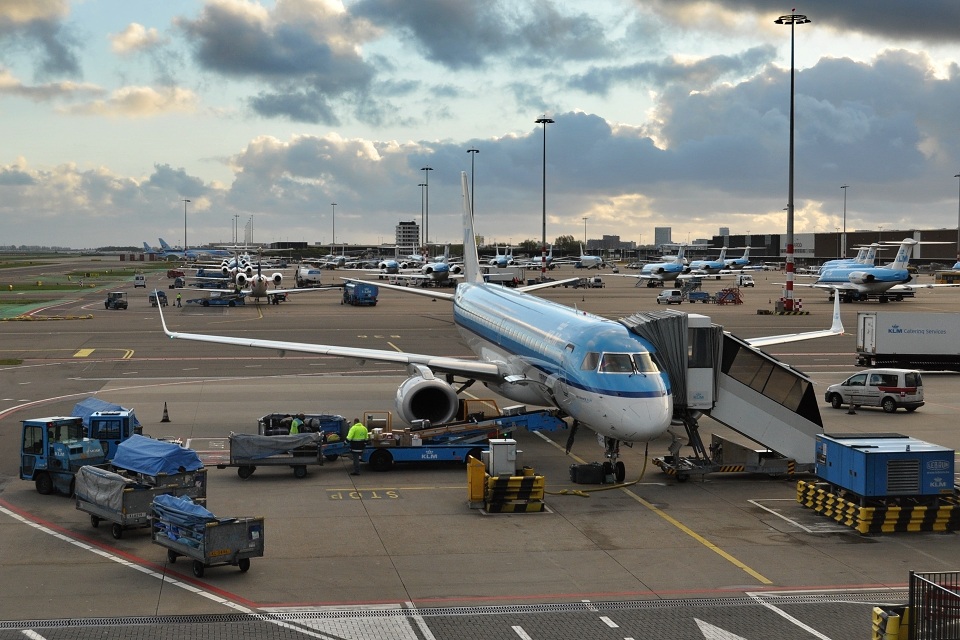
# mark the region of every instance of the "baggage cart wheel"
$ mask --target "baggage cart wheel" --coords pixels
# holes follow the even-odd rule
[[[339,458],[339,454],[328,454],[324,456],[326,460],[331,462],[335,461]]]
[[[178,554],[173,551],[168,549],[167,554],[167,558],[169,563],[172,564],[176,563],[176,560],[178,556]]]
[[[306,466],[302,465],[297,465],[293,467],[293,469],[295,478],[301,479],[306,477],[307,473]]]
[[[91,526],[94,528],[98,528],[100,522],[100,518],[95,515],[91,514],[90,517]]]
[[[193,560],[192,571],[195,577],[202,578],[204,574],[205,567],[204,563],[198,560]]]
[[[238,561],[238,566],[241,572],[247,572],[250,567],[250,558],[243,558]]]
[[[111,533],[114,539],[121,539],[123,535],[123,528],[121,524],[117,523],[113,523],[111,529]]]
[[[256,467],[251,465],[240,465],[237,472],[238,476],[242,479],[246,479],[250,477],[255,471]]]

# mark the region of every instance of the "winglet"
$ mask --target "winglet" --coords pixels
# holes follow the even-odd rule
[[[840,290],[836,288],[833,289],[834,295],[834,305],[832,325],[831,324],[830,332],[840,335],[844,334],[844,328],[841,320],[840,307]]]
[[[466,173],[464,170],[461,174],[463,205],[463,235],[464,249],[463,254],[464,282],[475,283],[483,283],[483,277],[480,272],[479,259],[476,243],[473,214]]]
[[[165,323],[165,320],[163,316],[162,309],[162,305],[159,304],[157,305],[160,316],[162,327],[165,334],[173,339],[174,336],[172,332],[170,332]],[[154,291],[154,295],[158,297],[158,292],[156,288]]]

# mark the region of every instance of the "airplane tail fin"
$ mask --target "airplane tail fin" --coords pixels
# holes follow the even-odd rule
[[[143,242],[144,251],[146,254],[150,254],[154,253],[153,249],[145,242]]]
[[[474,228],[474,222],[466,171],[461,173],[462,192],[463,202],[463,250],[464,282],[479,283],[483,282],[479,264],[479,259]]]
[[[165,250],[171,249],[170,245],[168,245],[164,239],[160,238],[157,239],[159,239],[160,247]]]
[[[912,252],[913,247],[917,242],[911,239],[904,239],[899,248],[894,261],[890,266],[893,269],[906,269]]]

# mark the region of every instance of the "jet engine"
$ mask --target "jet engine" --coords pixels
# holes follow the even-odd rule
[[[418,420],[428,420],[432,423],[437,424],[451,421],[456,417],[459,405],[457,394],[453,387],[442,380],[436,378],[430,369],[421,365],[410,365],[416,373],[402,383],[397,390],[396,407],[399,416],[408,423]]]
[[[270,281],[275,285],[273,286],[279,287],[283,279],[283,275],[279,272],[274,272],[270,277]]]
[[[249,282],[250,278],[243,272],[238,272],[235,278],[236,285],[242,288],[247,286]]]
[[[463,268],[461,264],[455,264],[450,266],[450,273],[455,274],[459,274],[463,273]]]
[[[849,281],[854,284],[867,284],[875,282],[876,279],[874,274],[868,272],[864,272],[851,272],[848,277]]]

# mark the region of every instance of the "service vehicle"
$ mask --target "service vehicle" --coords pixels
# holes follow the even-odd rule
[[[156,291],[150,293],[148,297],[150,305],[153,307],[162,306],[168,306],[168,299],[166,293],[157,289]]]
[[[107,310],[114,310],[121,309],[126,310],[128,307],[127,293],[114,291],[108,293],[104,303]]]
[[[180,269],[168,269],[165,276],[169,279],[181,278],[185,276],[185,272]]]
[[[656,298],[657,304],[681,304],[683,300],[683,292],[679,289],[665,289],[660,292]]]
[[[355,306],[376,306],[379,289],[376,285],[363,282],[347,282],[343,288],[343,294],[341,304],[349,304]]]
[[[134,288],[146,288],[146,279],[144,274],[136,274],[134,280]]]
[[[232,307],[245,305],[245,293],[225,293],[214,291],[210,293],[209,297],[186,300],[185,303],[189,305],[197,305],[205,307],[214,306],[227,306]]]
[[[746,274],[740,274],[736,276],[736,286],[741,287],[755,287],[755,281],[752,275]]]
[[[886,311],[858,312],[856,346],[858,366],[907,368],[934,371],[960,371],[960,313],[921,313]]]
[[[714,301],[713,297],[709,292],[694,290],[696,291],[690,291],[686,294],[688,302],[693,303],[699,302],[704,303],[710,303]]]
[[[74,416],[59,416],[24,420],[22,424],[19,479],[34,481],[38,493],[45,495],[57,492],[67,495],[73,495],[76,472],[83,466],[105,463],[105,452],[99,440],[86,437],[82,418]]]
[[[177,276],[168,286],[169,289],[183,288],[187,285],[183,276]]]
[[[831,385],[825,390],[824,398],[834,408],[840,408],[846,405],[856,408],[863,406],[880,407],[887,413],[894,413],[899,407],[911,412],[924,405],[924,393],[921,373],[915,370],[886,368],[863,371],[849,377],[841,383]]]

